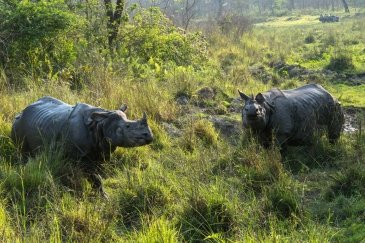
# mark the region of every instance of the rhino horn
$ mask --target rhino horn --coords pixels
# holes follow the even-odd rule
[[[246,95],[242,92],[239,90],[238,89],[238,93],[239,93],[241,98],[245,101],[252,99],[250,97]]]
[[[144,123],[147,123],[147,117],[146,112],[143,112],[143,116],[141,120],[143,124]]]
[[[122,104],[119,109],[120,111],[125,112],[126,112],[126,111],[128,108],[129,107],[125,104]]]

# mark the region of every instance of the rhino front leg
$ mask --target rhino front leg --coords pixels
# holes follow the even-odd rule
[[[92,185],[92,188],[98,191],[104,198],[108,200],[109,199],[108,195],[104,190],[102,183],[102,179],[100,175],[96,173],[91,173],[93,174],[89,174],[88,180],[89,179]]]
[[[330,143],[332,144],[336,142],[339,138],[343,127],[344,121],[344,114],[341,106],[339,105],[341,104],[336,103],[334,107],[331,110],[330,108],[331,113],[331,117],[330,121],[328,125],[328,138]]]
[[[280,149],[280,153],[284,158],[287,153],[287,146],[289,135],[287,134],[277,134],[276,137],[276,141],[275,139],[276,144]]]

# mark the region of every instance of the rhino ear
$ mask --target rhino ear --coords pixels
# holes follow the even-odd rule
[[[263,97],[262,93],[258,93],[255,98],[255,100],[259,103],[263,103],[265,100],[264,95]]]
[[[126,111],[128,108],[129,107],[125,104],[122,104],[119,109],[120,111],[125,112],[126,112]]]
[[[246,95],[239,90],[238,89],[238,93],[239,93],[241,98],[245,101],[251,100],[250,99],[250,97]]]

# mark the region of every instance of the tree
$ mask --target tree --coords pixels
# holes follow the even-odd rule
[[[294,0],[289,0],[289,7],[290,11],[294,10],[295,6],[295,4]]]
[[[113,7],[111,1],[112,0],[104,0],[104,2],[106,10],[106,14],[108,18],[107,29],[108,27],[108,40],[109,48],[113,49],[113,43],[118,33],[118,29],[120,25],[121,21],[121,19],[124,9],[125,4],[125,0],[117,0],[116,3],[115,11],[113,11]]]
[[[188,28],[191,20],[195,15],[196,14],[196,10],[195,7],[198,2],[198,0],[185,0],[185,4],[183,14],[182,12],[183,24],[184,29],[186,32]]]
[[[347,0],[342,0],[343,5],[345,9],[345,12],[349,13],[350,12],[349,9],[348,5],[346,1]]]

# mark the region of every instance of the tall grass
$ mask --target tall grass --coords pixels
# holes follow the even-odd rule
[[[237,88],[254,93],[267,90],[274,84],[271,80],[265,84],[250,73],[249,67],[258,63],[264,65],[270,75],[277,75],[270,65],[280,61],[291,64],[299,62],[308,68],[311,61],[302,57],[319,47],[325,60],[316,67],[321,68],[331,50],[331,38],[334,26],[309,25],[302,29],[295,27],[257,27],[242,36],[239,41],[226,38],[218,33],[211,41],[211,69],[196,71],[186,68],[179,68],[166,74],[165,80],[152,77],[147,80],[137,80],[126,74],[102,67],[97,67],[84,75],[84,88],[75,89],[67,78],[59,77],[49,81],[24,77],[26,85],[20,90],[10,86],[5,75],[0,73],[0,241],[50,242],[185,242],[265,241],[314,242],[344,241],[351,234],[355,240],[362,236],[364,218],[363,171],[356,168],[364,166],[365,154],[364,131],[353,134],[345,134],[337,145],[330,145],[325,138],[319,137],[315,147],[290,148],[287,159],[282,160],[278,148],[265,150],[245,133],[240,139],[225,139],[209,120],[209,116],[218,114],[204,114],[206,108],[194,104],[200,87],[218,87],[225,95],[210,103],[210,107],[237,99]],[[105,168],[104,182],[105,188],[110,197],[109,201],[104,200],[94,193],[84,176],[58,153],[52,150],[45,150],[34,158],[23,158],[9,137],[13,119],[24,107],[44,95],[50,95],[69,103],[84,102],[109,109],[115,109],[125,102],[130,107],[126,115],[132,118],[139,118],[143,111],[147,112],[155,138],[152,145],[138,148],[118,148]],[[337,86],[324,82],[343,103],[364,106],[359,94],[362,87]],[[295,78],[281,77],[278,87],[294,87],[306,82]],[[173,124],[181,131],[181,136],[171,137],[163,125],[166,121]],[[186,95],[191,102],[187,105],[179,105],[175,100],[179,93]],[[361,30],[358,23],[349,21],[342,24],[347,34],[351,25],[357,32]],[[309,32],[314,34],[316,42],[304,43]],[[237,120],[239,115],[226,112],[224,116]],[[332,45],[349,38],[344,35]],[[359,71],[358,59],[354,58],[355,66]],[[353,177],[357,182],[350,186]],[[362,40],[357,45],[363,45]]]

